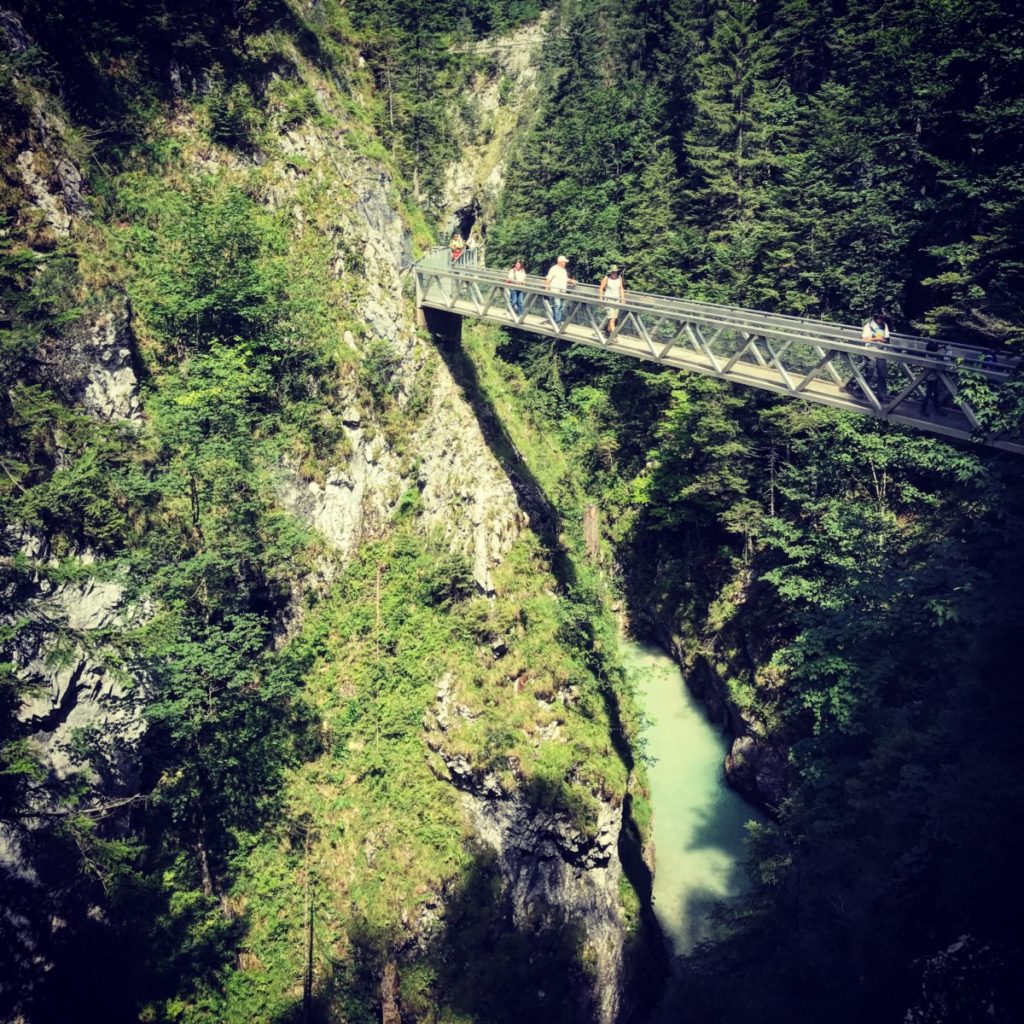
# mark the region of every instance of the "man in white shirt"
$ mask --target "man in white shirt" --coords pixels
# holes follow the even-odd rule
[[[882,312],[871,317],[862,327],[862,340],[865,345],[872,346],[881,346],[888,343],[890,334],[886,313]],[[876,397],[884,403],[888,398],[887,375],[887,361],[881,358],[868,358],[866,369],[874,371],[876,386]]]
[[[556,263],[551,266],[545,278],[545,289],[552,293],[551,305],[552,309],[552,318],[556,325],[560,325],[563,319],[564,305],[564,296],[569,284],[576,284],[575,279],[569,277],[566,267],[567,261],[566,257],[558,256]]]

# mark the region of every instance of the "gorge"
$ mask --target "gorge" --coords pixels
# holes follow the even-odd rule
[[[640,1024],[644,1022],[1012,1022],[1022,1014],[1019,868],[1024,852],[1018,639],[1024,618],[1021,456],[467,319],[458,334],[418,325],[411,264],[458,229],[486,249],[487,266],[543,274],[560,254],[590,287],[620,264],[629,289],[849,324],[884,309],[896,329],[988,353],[1013,371],[996,397],[958,364],[956,377],[993,429],[1021,433],[1021,402],[1024,38],[1010,0],[759,0],[467,0],[245,0],[219,5],[190,0],[19,0],[0,9],[0,1021],[37,1024],[61,1021]]]

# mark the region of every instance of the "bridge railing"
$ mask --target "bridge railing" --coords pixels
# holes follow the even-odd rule
[[[470,269],[474,271],[483,271],[485,267],[485,257],[486,247],[482,245],[464,248],[457,259],[453,259],[450,246],[433,246],[417,261],[417,265],[440,268],[453,268]]]
[[[696,316],[703,321],[744,329],[756,326],[789,338],[804,338],[809,341],[828,341],[861,353],[865,348],[860,327],[827,321],[672,297],[628,289],[628,306],[649,311]],[[996,380],[1010,376],[1020,361],[1017,357],[993,352],[989,349],[961,343],[942,343],[942,356],[927,353],[928,338],[893,331],[885,346],[873,356],[895,361],[907,355],[937,364],[959,363]],[[461,269],[470,270],[473,280],[504,283],[506,271],[465,265],[460,263],[450,267],[455,275]],[[575,300],[598,301],[599,286],[580,282],[570,286],[568,295]],[[528,275],[525,289],[544,291],[545,277]]]
[[[1018,371],[1018,362],[971,345],[947,345],[937,352],[927,351],[928,339],[895,333],[885,345],[865,344],[857,327],[628,290],[627,302],[617,307],[616,330],[606,331],[611,303],[600,301],[595,284],[577,284],[561,297],[548,292],[541,277],[530,276],[522,286],[505,282],[506,271],[439,261],[432,266],[421,264],[416,271],[420,303],[623,354],[914,425],[952,436],[973,437],[984,429],[974,406],[990,409],[998,404],[1000,387]],[[988,443],[1024,452],[1024,442],[990,435]],[[515,291],[523,295],[521,308],[511,300]]]

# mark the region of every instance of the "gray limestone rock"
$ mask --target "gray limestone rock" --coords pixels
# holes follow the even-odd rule
[[[534,22],[523,25],[497,40],[491,38],[482,40],[470,49],[494,64],[492,75],[481,74],[474,83],[467,103],[460,99],[460,104],[448,111],[456,131],[455,159],[446,166],[443,194],[444,213],[452,228],[459,224],[462,212],[473,210],[486,222],[504,185],[506,163],[521,115],[533,109],[537,93],[540,51],[547,36],[551,15],[546,11]]]
[[[34,204],[42,213],[46,221],[58,236],[66,236],[70,230],[72,218],[61,193],[54,190],[50,175],[45,171],[43,158],[35,150],[27,149],[19,154],[15,161],[24,189],[32,199]]]
[[[83,177],[79,168],[64,152],[63,136],[68,129],[55,115],[39,111],[28,139],[28,146],[19,153],[14,162],[24,191],[58,237],[67,237],[76,217],[87,218],[91,212],[83,194]]]
[[[131,326],[130,306],[125,299],[116,305],[84,318],[67,330],[61,337],[49,340],[41,352],[41,359],[51,380],[71,399],[78,402],[92,415],[105,420],[139,420],[142,414],[134,363],[135,341]]]
[[[48,773],[62,779],[79,768],[71,757],[75,735],[84,728],[101,729],[109,752],[107,778],[98,781],[106,794],[129,792],[138,782],[137,753],[145,728],[131,685],[107,660],[102,649],[86,639],[92,634],[113,627],[122,627],[146,613],[142,608],[124,608],[124,589],[118,582],[92,580],[63,584],[50,591],[41,578],[38,593],[20,612],[40,628],[27,634],[31,638],[11,653],[18,677],[31,688],[17,712],[17,719],[27,726],[30,743]],[[58,643],[65,647],[70,639],[72,647],[58,658],[54,655]]]
[[[777,808],[788,790],[788,776],[785,758],[777,749],[765,741],[748,734],[735,737],[725,762],[725,773],[730,785],[761,806],[770,809]]]
[[[388,528],[402,495],[414,486],[420,491],[421,522],[426,529],[439,529],[453,548],[469,558],[478,587],[487,594],[493,591],[491,574],[527,523],[509,479],[488,447],[476,419],[446,367],[439,362],[416,332],[411,305],[405,295],[402,274],[410,258],[408,233],[392,202],[390,179],[377,164],[307,130],[295,130],[284,137],[285,149],[311,159],[329,156],[335,172],[357,184],[356,216],[343,229],[347,244],[359,250],[364,269],[360,286],[366,290],[360,305],[368,336],[389,341],[399,361],[396,373],[397,402],[402,405],[425,377],[432,382],[430,397],[407,446],[415,455],[415,463],[390,448],[375,420],[374,409],[364,407],[357,392],[337,395],[334,400],[346,429],[351,453],[346,464],[332,467],[324,482],[306,482],[289,466],[282,467],[278,492],[283,504],[318,529],[344,557],[351,557],[362,542],[382,535]],[[361,343],[350,331],[343,339],[354,348]]]
[[[465,792],[462,799],[478,839],[497,854],[505,894],[514,926],[530,929],[540,921],[557,928],[566,920],[580,923],[585,939],[585,956],[593,968],[591,992],[580,993],[585,1007],[577,1019],[610,1024],[618,1019],[622,994],[622,976],[626,935],[619,904],[619,882],[622,872],[616,845],[621,825],[621,809],[602,804],[596,837],[585,837],[558,813],[539,812],[524,799],[497,799]]]
[[[468,756],[444,750],[444,738],[454,717],[465,710],[454,701],[454,680],[449,672],[438,681],[437,697],[429,724],[438,726],[427,742],[437,751],[461,797],[478,841],[495,854],[512,923],[527,930],[541,923],[556,929],[566,921],[581,923],[586,943],[586,956],[593,969],[593,989],[580,994],[581,1010],[576,1019],[611,1024],[617,1019],[621,1008],[626,933],[619,902],[619,882],[623,872],[617,846],[623,825],[621,808],[601,799],[595,828],[583,832],[564,811],[536,808],[526,792],[504,793],[495,776],[477,771]]]
[[[32,42],[16,15],[9,11],[0,10],[0,36],[7,47],[15,52],[24,52],[30,48]]]
[[[147,611],[126,605],[124,588],[116,581],[91,579],[55,585],[48,580],[49,547],[44,539],[25,533],[21,539],[21,552],[38,564],[33,591],[20,601],[15,614],[0,613],[0,626],[18,624],[15,637],[0,654],[0,660],[10,660],[20,681],[28,687],[15,716],[32,753],[45,774],[45,780],[32,782],[24,803],[26,814],[0,823],[0,882],[19,895],[17,904],[0,900],[3,932],[17,950],[21,980],[28,992],[35,980],[53,966],[49,959],[50,939],[59,932],[72,905],[82,911],[81,879],[73,872],[58,881],[49,874],[44,882],[38,874],[39,836],[46,836],[47,815],[65,813],[53,795],[65,788],[58,783],[80,772],[89,780],[88,806],[125,799],[138,792],[140,781],[140,748],[146,725],[136,696],[145,680],[130,683],[118,670],[116,653],[104,644],[106,631],[129,625]],[[78,741],[90,733],[102,741],[92,746],[88,766],[77,757]],[[97,920],[102,909],[92,904],[84,909]],[[93,562],[87,553],[80,559],[85,565]]]
[[[19,151],[10,170],[20,179],[22,194],[42,216],[43,220],[57,237],[67,237],[76,219],[87,219],[92,213],[83,193],[84,179],[80,169],[70,155],[70,148],[66,142],[71,128],[56,104],[33,90],[29,90],[32,99],[25,102],[28,126],[19,130],[16,141]],[[31,49],[34,43],[15,13],[0,10],[0,43],[14,52],[24,52]],[[22,78],[16,69],[13,74],[16,81]]]

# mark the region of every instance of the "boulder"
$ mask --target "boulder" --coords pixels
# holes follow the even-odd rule
[[[786,760],[781,752],[769,743],[750,735],[742,735],[735,738],[725,761],[725,772],[727,780],[736,790],[755,803],[770,810],[777,807],[784,797],[788,789],[788,776]]]
[[[41,359],[52,383],[70,399],[81,405],[89,414],[108,421],[119,420],[138,421],[142,415],[135,365],[135,340],[131,325],[130,307],[126,299],[81,319],[60,337],[49,339],[40,352]]]

